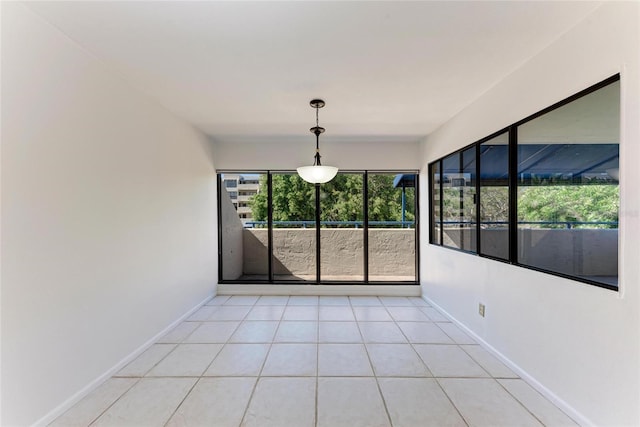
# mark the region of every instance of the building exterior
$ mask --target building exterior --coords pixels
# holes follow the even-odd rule
[[[252,197],[260,191],[260,184],[257,176],[249,175],[246,176],[237,174],[223,174],[223,185],[243,224],[245,224],[253,219],[251,207],[249,203]]]

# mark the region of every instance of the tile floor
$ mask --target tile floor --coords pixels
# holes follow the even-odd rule
[[[254,426],[296,427],[455,426],[576,425],[573,421],[423,300],[416,297],[218,296],[174,329],[53,423],[57,426]]]

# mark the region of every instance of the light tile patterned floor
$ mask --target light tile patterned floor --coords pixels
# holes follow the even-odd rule
[[[250,426],[300,427],[449,426],[576,425],[573,421],[423,300],[417,297],[220,296],[212,300],[53,423],[57,426]]]

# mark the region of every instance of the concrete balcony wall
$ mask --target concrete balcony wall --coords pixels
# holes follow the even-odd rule
[[[232,280],[236,279],[242,275],[243,263],[243,225],[229,197],[228,193],[224,192],[220,195],[220,207],[222,226],[220,231],[222,240],[222,268],[223,280]]]
[[[618,276],[618,230],[612,229],[520,229],[518,233],[518,261],[522,264],[534,266],[566,274],[577,276]],[[476,234],[474,230],[445,228],[443,234],[444,246],[457,247],[456,242],[462,242],[462,248],[470,248],[471,242],[475,242]],[[492,253],[498,252],[506,240],[505,235],[508,230],[484,230],[482,244],[484,249]]]
[[[413,229],[369,229],[369,275],[413,276],[415,272],[415,233]],[[363,247],[363,229],[339,229],[323,228],[321,231],[322,275],[362,275],[364,262]],[[316,250],[315,241],[315,229],[273,229],[275,263],[273,267],[275,274],[314,275]],[[264,275],[268,274],[267,229],[244,229],[243,241],[244,245],[244,275]]]

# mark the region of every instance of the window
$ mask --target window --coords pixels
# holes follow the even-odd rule
[[[442,209],[443,245],[463,250],[474,252],[476,248],[475,226],[476,220],[476,183],[475,146],[462,151],[453,153],[442,160]]]
[[[228,188],[236,188],[237,186],[237,181],[235,180],[225,180],[225,187]]]
[[[430,165],[431,194],[430,203],[431,219],[430,242],[435,244],[440,245],[442,241],[442,217],[441,213],[442,203],[442,194],[440,182],[441,180],[441,160]]]
[[[509,260],[509,144],[508,133],[505,132],[480,144],[480,225],[479,229],[480,237],[480,254],[504,260]]]
[[[257,181],[256,189],[239,191],[237,213],[227,208],[228,191],[219,192],[219,209],[220,281],[225,282],[266,283],[418,283],[417,242],[417,173],[351,171],[340,173],[330,182],[317,186],[305,182],[294,172],[247,173],[241,184]],[[226,177],[240,175],[223,173],[218,176],[221,189]]]
[[[431,181],[430,211],[431,215],[430,243],[464,251],[592,284],[610,289],[617,289],[618,283],[619,140],[620,102],[619,76],[615,76],[472,145],[436,161],[429,165]]]
[[[231,199],[237,199],[238,196],[238,192],[234,191],[229,191],[228,194]]]
[[[540,269],[617,286],[618,278],[618,221],[619,199],[617,175],[619,164],[619,81],[529,121],[518,127],[518,194],[517,201],[518,223],[518,263]]]
[[[416,271],[416,205],[415,201],[416,189],[416,174],[369,173],[367,177],[368,198],[368,276],[370,281],[415,281],[417,276]]]

